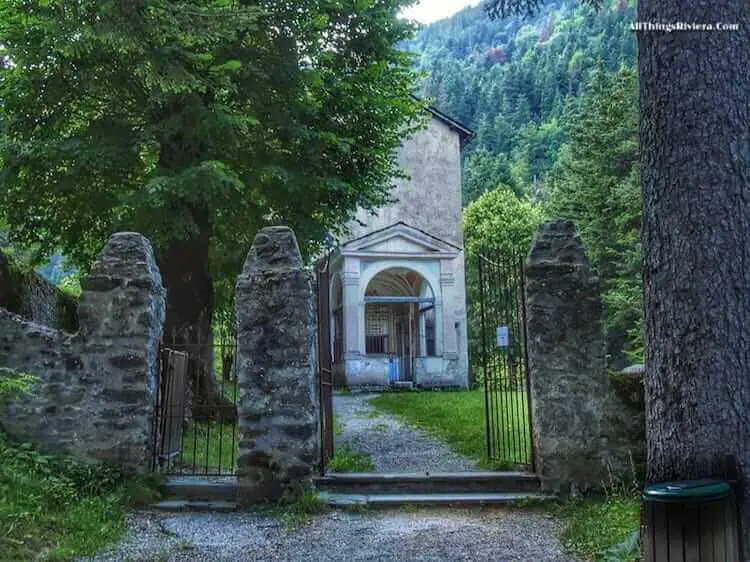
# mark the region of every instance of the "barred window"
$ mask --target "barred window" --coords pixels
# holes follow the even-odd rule
[[[389,329],[392,316],[392,312],[390,307],[386,305],[378,305],[368,304],[366,307],[366,324],[365,328],[366,344],[366,353],[371,354],[383,354],[389,352]]]

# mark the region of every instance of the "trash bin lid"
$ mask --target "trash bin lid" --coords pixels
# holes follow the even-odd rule
[[[660,502],[688,503],[714,501],[731,495],[732,489],[729,483],[724,481],[708,479],[697,480],[679,481],[655,484],[646,487],[643,494],[645,501]]]

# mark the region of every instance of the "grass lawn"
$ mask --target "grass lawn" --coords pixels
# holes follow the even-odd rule
[[[455,451],[480,462],[481,467],[496,468],[511,464],[529,463],[528,444],[519,443],[518,435],[528,435],[528,419],[526,413],[526,397],[524,393],[510,391],[497,393],[501,404],[505,406],[503,416],[494,421],[500,444],[498,459],[488,459],[486,447],[485,412],[485,398],[483,390],[466,391],[435,391],[383,393],[370,402],[378,409],[394,415],[412,426],[417,427],[442,439]]]
[[[178,464],[182,469],[193,472],[203,472],[211,474],[235,474],[237,467],[237,460],[239,453],[240,430],[238,426],[229,423],[221,424],[217,422],[192,422],[183,434],[182,451]]]
[[[27,444],[16,444],[0,431],[0,454],[3,460],[0,464],[0,560],[69,560],[79,556],[91,555],[117,541],[125,531],[125,512],[128,506],[148,503],[156,499],[155,487],[158,483],[153,476],[136,478],[125,477],[116,470],[99,465],[83,464],[68,458],[51,457],[40,453]]]
[[[564,546],[583,560],[605,560],[609,562],[630,562],[638,559],[638,550],[637,539],[640,522],[640,503],[637,492],[619,494],[604,498],[591,498],[578,502],[567,502],[551,507],[552,512],[564,525],[561,537]]]
[[[353,450],[347,445],[343,445],[335,450],[334,456],[330,460],[328,464],[329,471],[338,473],[343,472],[372,472],[375,468],[370,454]]]

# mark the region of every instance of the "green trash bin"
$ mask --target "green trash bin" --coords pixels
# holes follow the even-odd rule
[[[662,483],[648,486],[643,493],[642,526],[643,554],[647,562],[678,562],[689,561],[712,562],[740,562],[740,554],[736,501],[731,485],[725,481],[705,479]]]

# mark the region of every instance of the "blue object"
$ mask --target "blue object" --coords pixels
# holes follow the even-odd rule
[[[399,380],[399,358],[395,357],[389,357],[388,374],[390,384]]]

